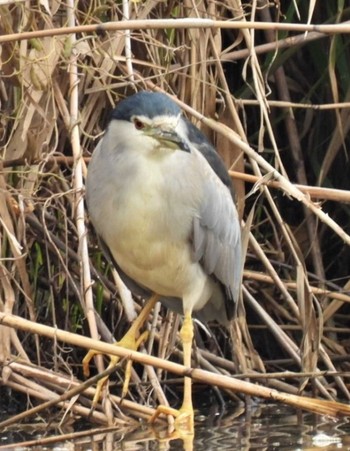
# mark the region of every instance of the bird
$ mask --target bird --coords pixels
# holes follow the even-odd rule
[[[240,221],[235,204],[233,184],[222,159],[202,131],[186,118],[178,104],[165,92],[140,91],[119,101],[112,113],[104,135],[92,155],[86,179],[86,203],[89,216],[102,248],[131,292],[148,300],[140,314],[124,337],[117,344],[136,351],[148,332],[141,333],[141,328],[158,300],[168,308],[183,315],[183,321],[180,332],[183,349],[183,364],[190,369],[193,335],[193,317],[205,322],[214,320],[227,325],[232,318],[240,295],[242,270],[242,250]],[[175,418],[175,427],[193,431],[194,418],[191,379],[185,375],[183,401],[180,409],[171,411]],[[83,362],[84,372],[88,373],[88,365],[95,352],[90,350]]]

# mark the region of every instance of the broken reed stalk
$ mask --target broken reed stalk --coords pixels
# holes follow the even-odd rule
[[[44,336],[49,338],[66,342],[72,345],[79,346],[88,349],[93,349],[99,352],[133,360],[143,364],[155,366],[179,375],[190,377],[197,381],[205,383],[248,395],[282,402],[296,408],[304,409],[319,414],[333,416],[346,415],[350,415],[350,406],[334,401],[314,399],[302,396],[292,395],[262,386],[259,386],[245,381],[241,381],[231,377],[215,374],[199,369],[187,368],[179,364],[161,359],[145,354],[98,341],[59,329],[40,324],[12,315],[0,312],[0,324]]]

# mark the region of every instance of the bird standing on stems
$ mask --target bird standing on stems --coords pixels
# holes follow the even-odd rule
[[[105,134],[92,156],[86,182],[86,200],[90,218],[103,248],[112,260],[121,277],[132,292],[149,299],[140,314],[124,337],[116,344],[135,351],[146,336],[139,332],[158,299],[170,309],[185,315],[180,334],[183,346],[183,362],[186,367],[191,367],[191,352],[193,337],[192,315],[196,315],[201,321],[215,320],[225,324],[233,317],[235,305],[239,297],[242,267],[240,223],[233,198],[233,190],[230,178],[220,157],[201,131],[187,120],[176,103],[166,94],[142,91],[121,101],[114,110]],[[183,404],[179,410],[160,407],[159,411],[174,414],[176,428],[193,434],[194,416],[192,402],[191,379],[185,376]],[[95,352],[90,351],[84,359],[84,368],[88,373],[88,365]],[[104,380],[96,387],[98,400]],[[118,358],[112,358],[111,364],[116,364]]]

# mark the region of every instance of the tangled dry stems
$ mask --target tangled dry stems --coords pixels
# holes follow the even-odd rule
[[[110,110],[119,99],[139,89],[160,89],[176,97],[192,119],[216,145],[229,167],[234,170],[238,204],[244,223],[244,247],[246,252],[243,297],[230,331],[213,326],[209,334],[198,327],[196,364],[214,373],[237,375],[253,380],[265,374],[264,384],[291,394],[315,392],[324,399],[350,398],[344,374],[348,371],[348,343],[343,337],[348,316],[349,290],[348,271],[334,260],[336,255],[349,265],[349,214],[344,204],[349,198],[346,170],[339,183],[332,170],[332,163],[340,159],[350,125],[348,114],[349,89],[341,99],[338,93],[341,81],[333,77],[338,69],[331,57],[327,62],[333,99],[316,104],[304,94],[305,87],[317,82],[307,70],[298,86],[299,73],[291,54],[301,48],[306,59],[311,43],[327,40],[332,51],[337,35],[315,32],[293,36],[277,36],[270,25],[258,38],[253,25],[249,30],[244,22],[278,24],[281,19],[268,4],[252,2],[249,8],[236,0],[193,7],[192,2],[130,2],[127,12],[98,0],[94,2],[81,2],[76,9],[72,3],[49,2],[28,7],[24,3],[4,4],[0,7],[2,35],[10,36],[19,32],[46,32],[46,37],[31,35],[29,40],[9,39],[2,43],[0,93],[2,111],[0,125],[2,156],[0,176],[0,218],[1,224],[0,299],[1,311],[39,322],[111,342],[114,335],[121,336],[128,324],[121,302],[127,294],[114,280],[111,269],[101,255],[91,230],[88,234],[84,199],[84,180],[90,155],[103,132]],[[44,401],[67,390],[67,376],[75,382],[83,352],[64,343],[44,339],[34,327],[30,334],[2,325],[0,329],[0,360],[3,364],[2,383]],[[150,320],[151,333],[147,351],[165,360],[181,358],[177,332],[180,318],[159,308]],[[167,371],[147,366],[144,371],[134,371],[131,398],[135,405],[165,403],[167,398],[157,380],[166,386]],[[334,127],[316,171],[309,171],[312,160],[303,148],[306,135],[311,148],[314,132],[310,125],[323,110]],[[88,32],[82,27],[121,20],[126,15],[149,26],[120,31]],[[242,24],[232,31],[217,27],[194,28],[193,23],[199,18],[226,21],[233,19]],[[120,415],[117,398],[112,398],[109,406],[99,407],[90,418],[97,422],[108,422],[108,417]],[[150,20],[166,18],[186,17],[194,20],[172,28],[150,27]],[[318,186],[327,178],[342,189],[331,193],[333,202],[329,208]],[[88,416],[92,391],[86,391],[81,401],[71,408],[74,415]],[[57,34],[51,30],[75,27],[75,33]],[[300,110],[305,111],[303,128],[294,119]],[[132,415],[143,416],[142,408],[126,406]],[[255,186],[244,184],[245,175],[254,177]],[[289,177],[305,187],[303,191],[289,182]],[[56,382],[44,377],[48,369]],[[101,359],[97,364],[99,371],[104,371]],[[136,310],[143,300],[136,299]]]

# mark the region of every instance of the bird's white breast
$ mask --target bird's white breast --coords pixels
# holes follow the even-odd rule
[[[109,248],[115,260],[125,273],[140,284],[161,295],[183,298],[186,292],[192,290],[193,280],[198,284],[199,293],[203,288],[206,278],[199,264],[192,261],[190,238],[192,230],[192,222],[200,201],[198,179],[195,175],[196,167],[192,154],[178,150],[161,150],[154,153],[138,152],[124,147],[121,153],[112,144],[108,146],[104,143],[102,152],[100,146],[90,164],[91,178],[96,179],[101,174],[105,174],[99,185],[99,189],[89,186],[89,178],[87,185],[87,198],[89,213],[97,231]]]

